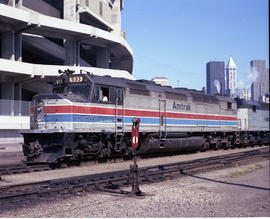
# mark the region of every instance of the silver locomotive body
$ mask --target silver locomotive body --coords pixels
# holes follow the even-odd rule
[[[136,117],[140,118],[140,144],[138,150],[138,154],[171,152],[185,150],[196,150],[212,148],[229,147],[239,142],[239,137],[235,134],[238,130],[237,123],[237,105],[234,99],[222,96],[208,95],[198,91],[185,89],[174,89],[170,87],[164,87],[145,80],[134,81],[106,76],[96,76],[89,74],[73,74],[69,71],[65,71],[56,81],[54,85],[53,94],[46,94],[36,95],[33,99],[31,109],[31,130],[24,132],[24,154],[30,162],[56,162],[64,158],[79,159],[95,156],[102,157],[109,157],[114,154],[128,155],[132,153],[131,138],[132,118]]]

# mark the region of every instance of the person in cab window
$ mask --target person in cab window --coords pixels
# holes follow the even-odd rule
[[[107,96],[104,96],[102,100],[104,102],[108,102],[108,100]]]

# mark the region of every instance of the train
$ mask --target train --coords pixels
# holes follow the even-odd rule
[[[182,88],[173,88],[169,86],[162,86],[147,80],[130,80],[122,78],[116,78],[109,76],[99,76],[86,72],[76,73],[70,70],[62,71],[54,83],[52,93],[35,95],[31,103],[30,112],[30,129],[22,132],[24,140],[23,147],[23,152],[29,163],[54,163],[66,160],[79,160],[95,158],[109,158],[113,156],[131,156],[134,152],[131,143],[132,118],[140,118],[139,133],[139,144],[136,150],[137,155],[177,153],[182,151],[201,150],[238,147],[243,146],[269,144],[269,103],[249,101],[238,98],[234,99],[227,96],[206,94],[197,90]]]

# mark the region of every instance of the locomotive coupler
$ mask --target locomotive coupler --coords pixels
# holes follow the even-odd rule
[[[131,164],[130,166],[130,170],[132,178],[132,189],[131,194],[132,196],[136,195],[138,196],[142,194],[141,190],[139,188],[139,179],[138,181],[139,172],[138,165],[136,164]]]

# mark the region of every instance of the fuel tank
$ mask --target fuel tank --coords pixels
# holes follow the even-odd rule
[[[202,137],[187,137],[183,138],[164,138],[158,139],[160,138],[154,138],[148,139],[144,142],[141,145],[138,151],[141,154],[159,153],[172,152],[189,151],[187,150],[193,151],[202,149],[202,148],[204,144],[204,138]]]

